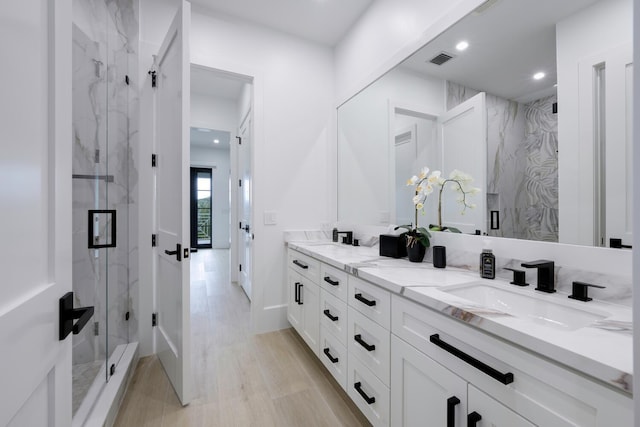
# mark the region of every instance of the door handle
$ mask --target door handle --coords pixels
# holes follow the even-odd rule
[[[354,336],[354,340],[367,350],[369,352],[374,351],[377,347],[373,344],[369,344],[365,342],[362,338],[361,334],[357,334]]]
[[[63,340],[72,332],[74,334],[78,334],[88,322],[94,313],[94,307],[92,306],[75,308],[73,306],[73,292],[67,292],[59,301],[59,340]],[[74,319],[79,319],[74,325]]]
[[[460,399],[455,396],[453,396],[448,398],[447,403],[447,427],[455,427],[455,408],[459,403],[460,405]]]
[[[181,261],[182,259],[182,249],[181,244],[176,244],[176,250],[174,251],[164,250],[165,254],[170,255],[175,255],[177,261]]]
[[[376,402],[376,400],[374,396],[369,397],[364,391],[362,388],[362,386],[361,382],[356,382],[354,385],[355,390],[361,395],[366,402],[366,403],[370,405]]]
[[[247,223],[244,228],[244,229],[246,233],[250,233],[250,227]]]
[[[477,412],[471,412],[473,413],[468,414],[467,419],[468,427],[473,427],[477,426],[477,423],[482,420],[482,419],[481,415]]]

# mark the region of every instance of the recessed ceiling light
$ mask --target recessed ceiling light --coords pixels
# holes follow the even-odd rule
[[[220,141],[218,139],[214,139],[213,142],[214,144],[218,144]]]
[[[543,72],[538,72],[533,75],[533,77],[536,81],[537,80],[543,79],[545,77],[545,73]]]
[[[198,128],[196,129],[200,132],[211,132],[211,130],[210,129],[202,128]]]
[[[469,43],[466,41],[461,41],[456,45],[456,49],[459,51],[463,51],[467,49],[469,47]]]

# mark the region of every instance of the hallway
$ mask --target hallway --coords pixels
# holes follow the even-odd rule
[[[192,364],[194,379],[194,400],[186,407],[181,407],[156,357],[152,356],[141,359],[123,402],[115,424],[119,427],[132,426],[302,426],[353,426],[370,425],[302,340],[292,329],[252,336],[250,332],[250,304],[241,288],[229,282],[229,250],[200,250],[192,255],[191,271]]]

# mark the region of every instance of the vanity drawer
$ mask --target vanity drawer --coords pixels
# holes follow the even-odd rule
[[[631,399],[565,367],[540,356],[533,352],[509,344],[466,323],[471,323],[476,319],[472,313],[463,314],[459,321],[395,294],[392,298],[392,330],[394,334],[507,407],[517,410],[518,414],[537,425],[566,427],[589,426],[632,425]],[[494,369],[493,373],[469,362],[447,350],[448,346]],[[505,385],[499,378],[505,379],[505,374],[512,374],[513,381]]]
[[[348,284],[348,274],[344,271],[338,269],[332,266],[322,263],[320,266],[320,285],[329,292],[341,300],[347,302]]]
[[[349,276],[349,295],[348,304],[386,329],[390,329],[390,323],[391,297],[388,291],[356,277]]]
[[[390,382],[390,332],[349,306],[348,319],[348,348],[349,354],[354,356],[360,360],[363,365],[368,367],[384,384],[388,386]]]
[[[288,267],[304,276],[317,284],[319,283],[320,262],[306,255],[292,249],[289,249],[288,254]]]
[[[347,351],[345,345],[343,344],[324,327],[321,325],[320,334],[320,338],[319,357],[322,362],[342,388],[346,391],[347,377]]]
[[[321,325],[333,334],[342,344],[346,346],[347,340],[347,303],[335,297],[324,289],[321,289],[320,302],[320,321]]]
[[[378,378],[355,357],[350,352],[348,362],[347,391],[349,396],[371,423],[375,427],[386,427],[390,425],[390,393],[389,388],[382,383]]]

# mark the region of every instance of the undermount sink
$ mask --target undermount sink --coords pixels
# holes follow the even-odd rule
[[[609,317],[609,313],[584,307],[584,309],[574,307],[559,301],[552,301],[553,296],[532,294],[531,291],[518,291],[499,287],[483,283],[474,283],[442,289],[442,291],[473,302],[475,306],[479,306],[511,315],[515,317],[530,320],[535,323],[557,328],[562,328],[568,330],[575,330],[589,325],[596,321]]]

